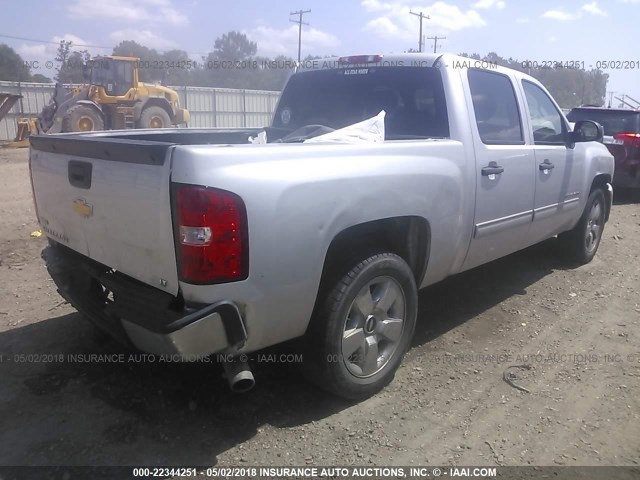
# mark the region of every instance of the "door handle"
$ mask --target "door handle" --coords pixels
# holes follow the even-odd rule
[[[543,163],[539,164],[539,169],[540,171],[551,170],[555,167],[554,166],[549,160],[545,159]]]
[[[481,173],[483,176],[487,176],[500,174],[504,172],[504,168],[503,167],[498,165],[495,161],[491,161],[488,166],[486,166],[481,169]]]

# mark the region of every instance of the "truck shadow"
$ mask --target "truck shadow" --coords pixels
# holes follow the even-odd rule
[[[0,465],[215,465],[219,454],[254,437],[259,429],[300,425],[329,416],[349,405],[333,396],[321,394],[311,386],[289,364],[278,365],[265,361],[253,364],[258,385],[248,394],[233,394],[228,387],[221,366],[216,363],[166,363],[127,349],[98,332],[79,314],[73,313],[12,330],[0,334],[0,352],[3,356],[0,366],[0,416],[3,426],[0,430],[0,442],[13,447],[0,450]],[[233,463],[243,462],[239,456]]]
[[[4,425],[0,432],[0,443],[13,446],[0,452],[0,465],[215,465],[219,455],[231,448],[250,440],[262,429],[296,427],[325,418],[349,407],[349,403],[322,393],[307,383],[293,366],[265,361],[253,363],[257,384],[249,394],[237,395],[229,391],[219,365],[203,363],[190,364],[164,363],[139,356],[97,333],[79,314],[73,313],[0,333],[1,364],[0,413]],[[455,277],[421,292],[421,308],[414,346],[427,343],[513,295],[525,294],[528,287],[557,268],[559,263],[550,242],[535,247]],[[290,347],[266,352],[276,358]],[[235,463],[243,462],[241,450],[237,458],[230,459]],[[91,360],[90,354],[102,355]]]
[[[511,255],[454,276],[421,291],[418,316],[418,323],[412,346],[422,345],[429,342],[515,295],[527,295],[527,288],[555,270],[570,269],[577,267],[559,258],[556,238],[543,242]]]

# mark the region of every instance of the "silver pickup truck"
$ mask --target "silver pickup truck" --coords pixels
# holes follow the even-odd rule
[[[588,263],[596,253],[612,203],[613,158],[602,143],[602,128],[594,122],[580,121],[572,129],[556,103],[538,81],[519,72],[449,55],[409,54],[342,57],[318,62],[317,68],[294,73],[283,91],[271,126],[264,129],[175,129],[98,132],[31,137],[30,170],[38,219],[51,244],[42,254],[61,295],[87,317],[115,337],[148,353],[178,355],[187,360],[217,353],[224,359],[229,381],[236,391],[251,388],[254,380],[244,355],[298,337],[305,347],[303,367],[313,382],[345,398],[364,398],[383,388],[392,378],[410,344],[416,322],[418,289],[557,235],[568,256],[577,262]],[[384,141],[309,143],[304,141],[375,116],[384,110]],[[254,144],[264,131],[267,143]]]

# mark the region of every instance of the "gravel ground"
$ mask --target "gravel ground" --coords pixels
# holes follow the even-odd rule
[[[369,400],[353,404],[332,397],[307,384],[290,363],[281,363],[283,348],[252,358],[257,388],[242,396],[229,392],[218,365],[188,365],[144,362],[101,334],[58,296],[39,256],[46,240],[29,236],[37,228],[28,179],[27,149],[0,149],[0,445],[0,465],[552,465],[637,465],[640,458],[640,249],[640,207],[638,195],[617,198],[599,253],[591,264],[576,268],[561,260],[552,240],[422,290],[416,338],[392,385]],[[90,353],[125,356],[126,362],[78,362],[69,358],[86,359]],[[526,391],[504,382],[504,375]]]

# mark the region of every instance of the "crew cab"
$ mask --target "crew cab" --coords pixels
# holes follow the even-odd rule
[[[358,55],[325,60],[292,75],[282,93],[271,126],[261,129],[176,129],[99,132],[31,137],[30,170],[38,219],[50,244],[42,254],[61,295],[84,315],[122,341],[149,353],[178,355],[186,361],[221,353],[230,384],[238,391],[252,387],[253,376],[242,356],[295,338],[305,346],[303,366],[310,380],[338,395],[355,399],[370,396],[390,382],[411,342],[416,323],[419,289],[554,236],[573,260],[585,264],[595,256],[612,203],[613,158],[602,143],[602,127],[586,119],[571,127],[543,84],[519,72],[445,54]],[[384,114],[384,137],[377,141],[336,141],[336,134],[359,122]]]

